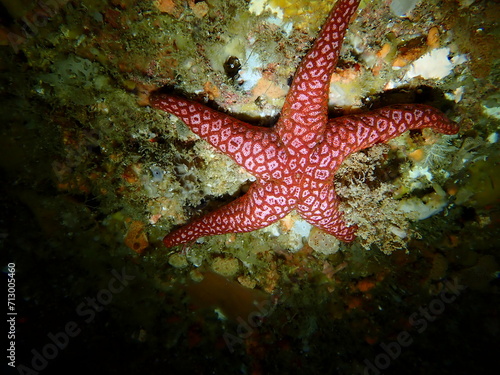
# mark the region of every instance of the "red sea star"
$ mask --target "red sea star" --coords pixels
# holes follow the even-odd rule
[[[342,162],[349,154],[396,137],[407,130],[431,127],[442,133],[455,134],[459,127],[437,110],[426,105],[401,105],[383,108],[364,114],[358,114],[328,119],[328,90],[331,77],[337,62],[342,42],[350,19],[357,9],[360,0],[339,0],[331,12],[312,48],[299,65],[277,124],[271,129],[253,126],[200,104],[178,97],[160,93],[152,94],[150,101],[153,106],[173,114],[186,123],[190,129],[220,151],[228,155],[257,178],[246,194],[231,203],[172,232],[164,238],[164,244],[168,247],[188,242],[203,236],[237,232],[246,232],[265,227],[283,217],[294,209],[308,222],[344,241],[354,240],[356,227],[346,225],[338,208],[338,200],[333,188],[334,174]]]

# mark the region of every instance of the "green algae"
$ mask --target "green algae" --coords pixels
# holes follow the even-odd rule
[[[481,160],[476,162],[469,167],[470,176],[463,188],[463,189],[472,193],[472,195],[469,200],[469,204],[475,207],[482,208],[497,204],[500,200],[500,193],[499,189],[500,183],[500,157],[498,155],[490,157],[486,160]]]

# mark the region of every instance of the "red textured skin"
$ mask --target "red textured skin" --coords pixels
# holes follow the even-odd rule
[[[349,154],[396,137],[407,130],[431,127],[442,133],[453,134],[458,131],[458,126],[449,120],[437,109],[423,105],[402,105],[383,108],[364,114],[350,115],[332,119],[327,118],[329,84],[349,21],[358,6],[358,0],[340,0],[334,7],[313,46],[299,66],[287,97],[278,122],[273,129],[252,126],[201,104],[178,97],[159,93],[152,95],[149,102],[155,107],[175,115],[187,124],[191,130],[253,174],[257,179],[246,194],[233,202],[174,231],[164,238],[164,244],[169,247],[188,242],[202,236],[236,232],[248,232],[264,227],[283,217],[295,208],[305,220],[344,241],[354,240],[356,227],[345,224],[338,209],[338,201],[333,188],[334,174],[342,162]]]

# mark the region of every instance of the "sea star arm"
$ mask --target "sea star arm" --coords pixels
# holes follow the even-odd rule
[[[343,221],[342,214],[338,209],[338,199],[331,182],[329,183],[323,183],[315,189],[308,190],[304,191],[302,198],[297,205],[297,210],[304,219],[311,224],[334,236],[343,241],[348,242],[352,241],[355,237],[357,226],[353,225],[349,226]]]
[[[327,131],[327,142],[333,145],[334,150],[341,150],[340,155],[346,156],[351,153],[361,150],[381,142],[385,142],[398,136],[408,130],[413,129],[432,128],[440,133],[449,134],[456,134],[459,129],[458,125],[450,120],[440,111],[430,106],[417,104],[413,105],[396,105],[375,110],[365,114],[355,114],[332,119],[329,121]],[[330,167],[335,168],[342,160],[334,158],[335,165]]]
[[[277,131],[280,138],[292,154],[314,146],[320,141],[327,122],[328,95],[330,80],[336,65],[345,33],[350,19],[356,10],[360,0],[346,0],[336,2],[313,46],[299,65],[282,110],[280,118],[277,124]]]
[[[278,164],[286,159],[287,155],[279,146],[278,138],[270,129],[253,126],[221,112],[216,111],[204,105],[176,96],[160,93],[156,93],[150,97],[151,105],[178,117],[194,132],[220,151],[228,155],[237,163],[242,166],[252,174],[263,179],[271,179],[277,172]]]
[[[290,195],[287,187],[282,184],[270,182],[257,182],[252,185],[247,193],[243,196],[225,206],[198,219],[172,232],[165,237],[163,241],[167,247],[171,247],[180,244],[192,241],[202,236],[253,231],[264,227],[283,217],[291,211],[297,199]]]

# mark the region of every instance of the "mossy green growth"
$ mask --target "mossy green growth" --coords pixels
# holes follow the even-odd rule
[[[472,193],[470,200],[471,205],[475,207],[483,207],[500,202],[500,156],[497,155],[486,160],[477,161],[469,167],[470,174],[470,178],[464,187]]]

